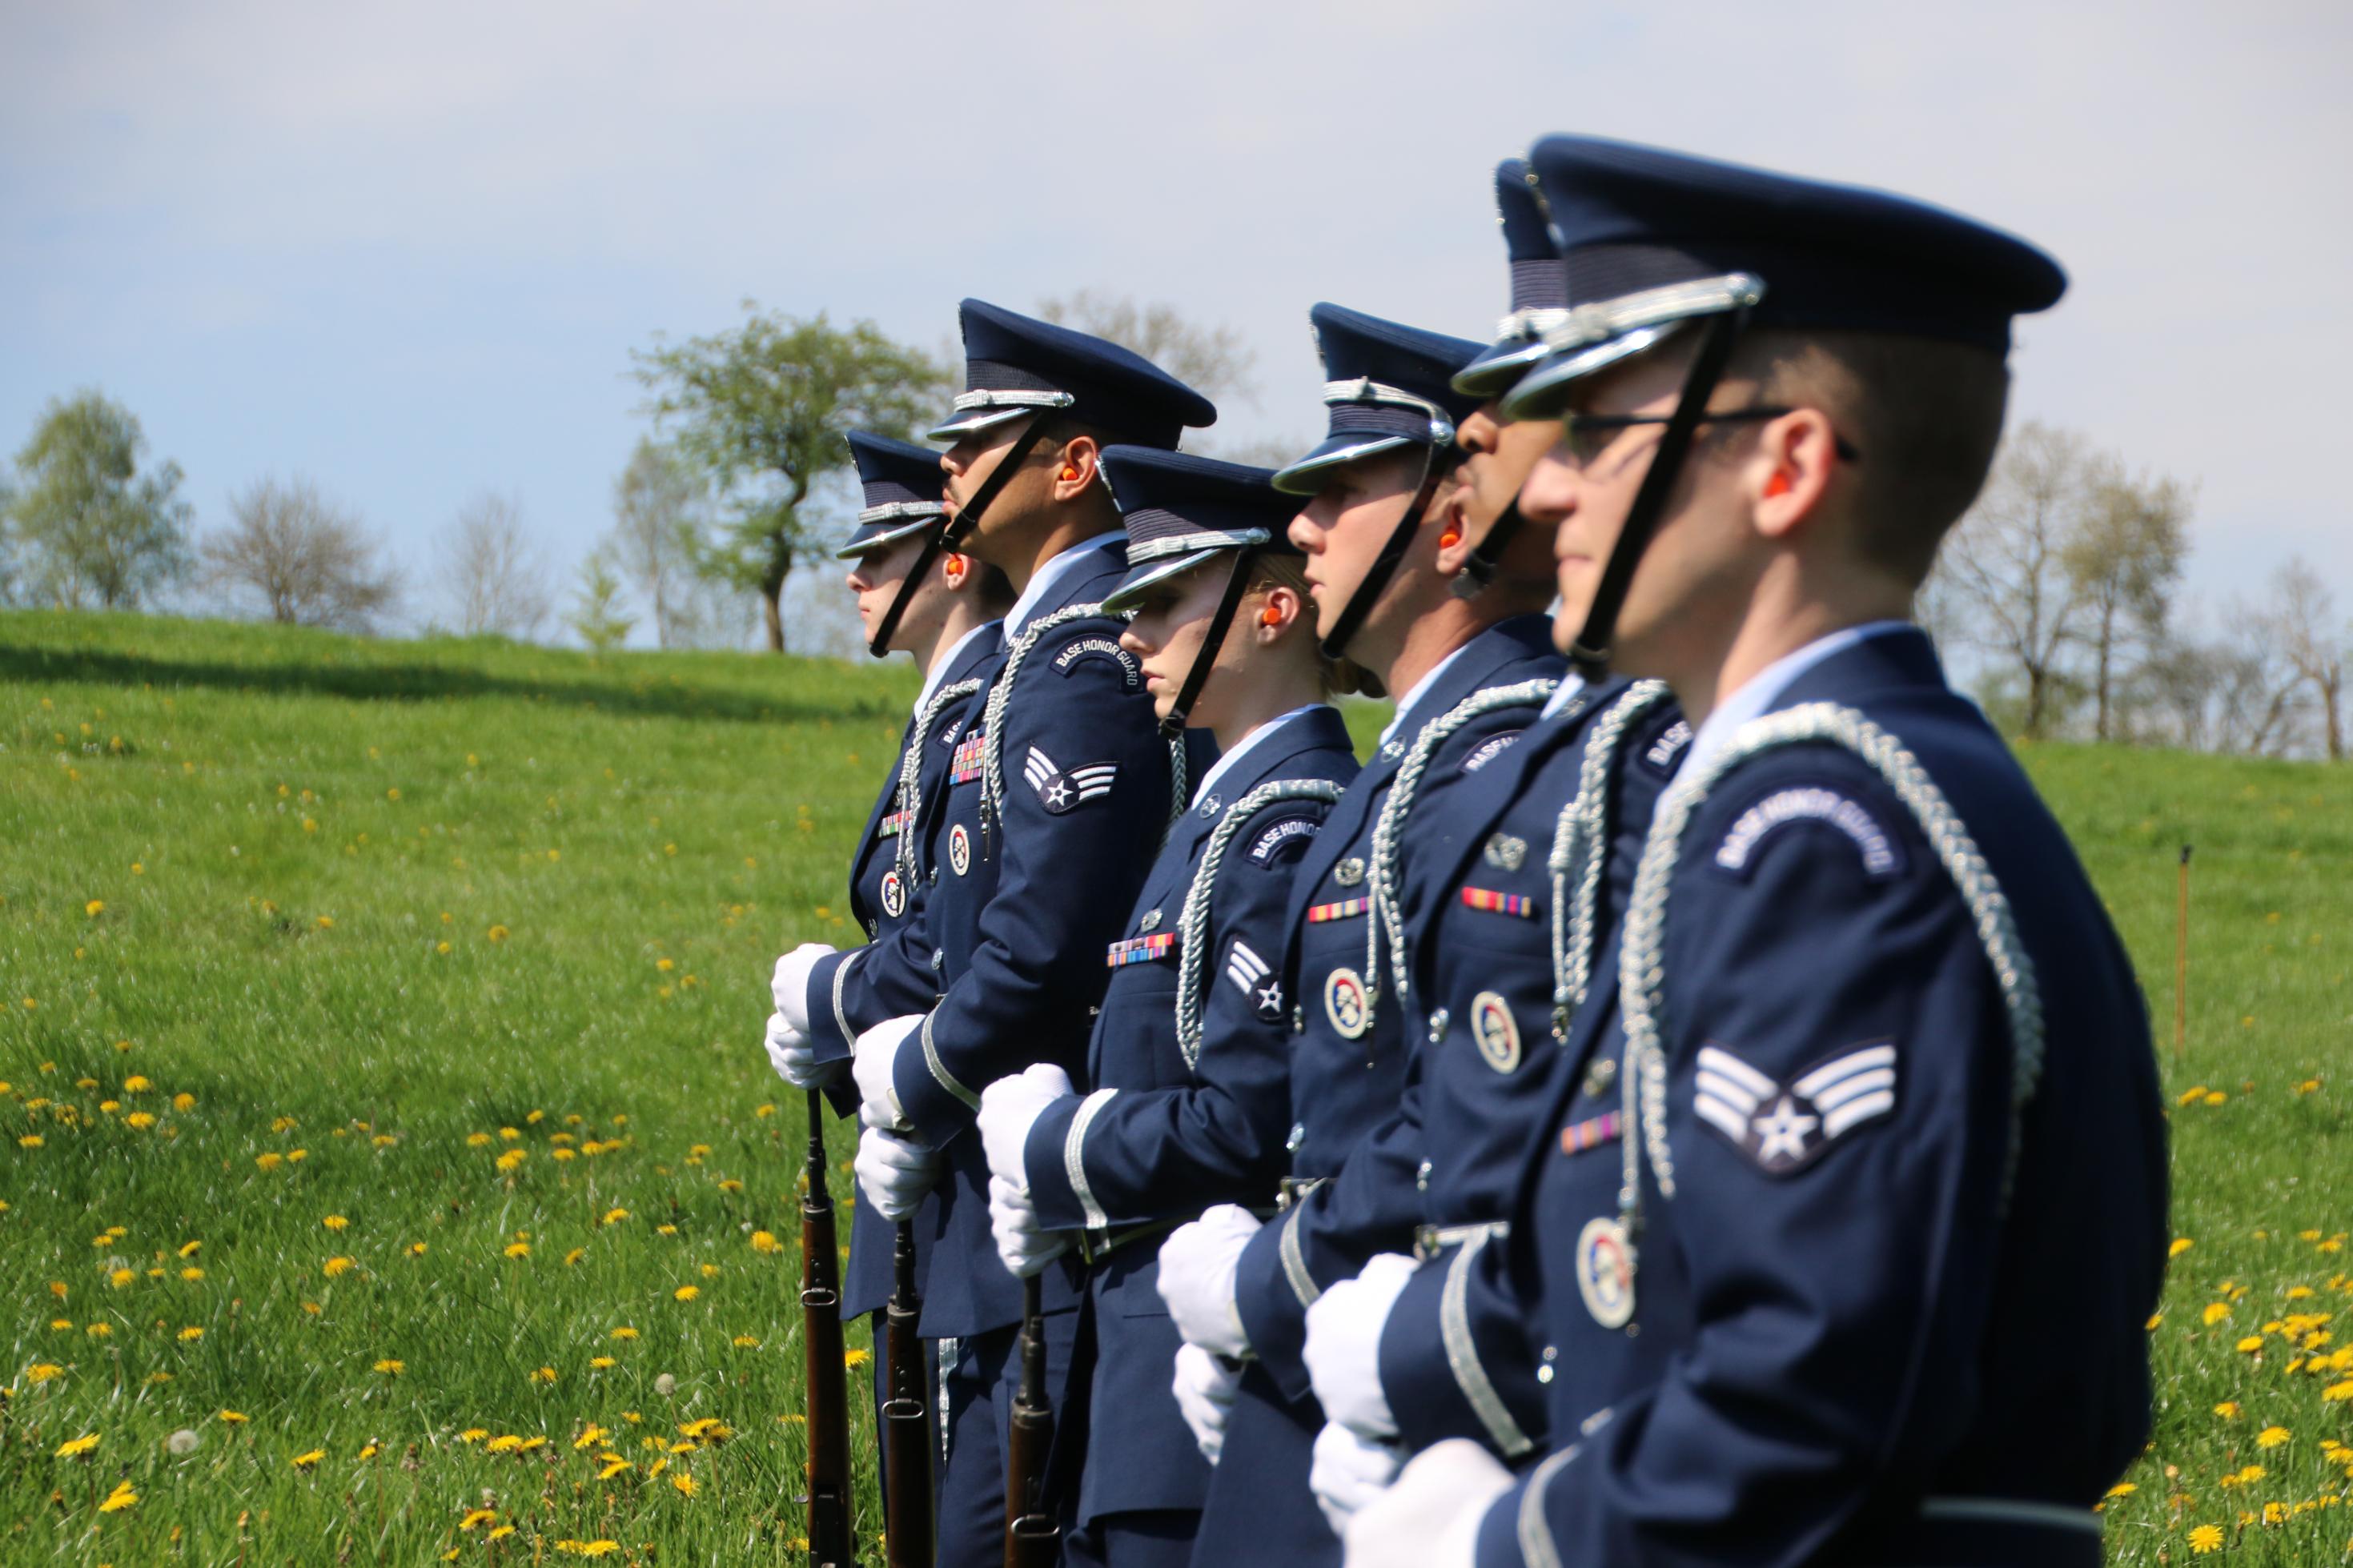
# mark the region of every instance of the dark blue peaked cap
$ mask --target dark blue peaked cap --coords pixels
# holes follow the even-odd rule
[[[1515,157],[1498,163],[1493,178],[1499,226],[1504,240],[1510,280],[1508,313],[1498,321],[1495,341],[1454,377],[1454,387],[1463,394],[1490,399],[1507,390],[1530,365],[1546,356],[1543,332],[1565,321],[1569,299],[1567,274],[1527,163]]]
[[[931,439],[954,441],[970,431],[1039,412],[1059,413],[1137,444],[1174,450],[1186,426],[1205,427],[1216,422],[1212,402],[1134,352],[1114,343],[969,298],[959,306],[966,367],[966,391],[955,400],[955,413],[927,434]]]
[[[2065,291],[2065,274],[2049,256],[2019,238],[1950,212],[1891,194],[1784,175],[1633,144],[1566,134],[1543,139],[1527,154],[1564,257],[1573,312],[1546,335],[1554,354],[1514,388],[1504,412],[1514,418],[1557,412],[1570,381],[1659,340],[1684,321],[1732,309],[1739,299],[1761,289],[1749,317],[1759,327],[1849,330],[1949,341],[2007,353],[2012,316],[2050,308]]]
[[[934,449],[860,430],[846,435],[862,487],[863,507],[850,538],[836,553],[839,559],[850,559],[910,534],[919,532],[942,514],[943,474],[938,453]]]
[[[1317,303],[1309,311],[1327,379],[1324,399],[1330,411],[1326,439],[1273,476],[1275,488],[1294,494],[1312,494],[1323,487],[1331,468],[1405,445],[1442,446],[1452,442],[1456,424],[1477,407],[1482,399],[1454,391],[1453,377],[1483,350],[1478,342],[1415,329],[1328,303]]]
[[[1272,488],[1273,470],[1151,447],[1115,445],[1103,451],[1101,462],[1125,524],[1129,572],[1102,604],[1108,613],[1129,609],[1151,585],[1189,571],[1220,552],[1252,548],[1278,553],[1299,554],[1287,537],[1288,525],[1299,511],[1299,502]]]

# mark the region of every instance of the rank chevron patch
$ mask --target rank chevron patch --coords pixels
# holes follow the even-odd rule
[[[1820,1061],[1783,1086],[1718,1046],[1704,1047],[1698,1055],[1694,1108],[1697,1115],[1768,1175],[1786,1175],[1810,1165],[1843,1134],[1894,1110],[1897,1052],[1892,1042],[1880,1041],[1851,1048]]]
[[[1023,774],[1050,814],[1060,815],[1110,793],[1119,765],[1113,762],[1082,767],[1065,773],[1035,745],[1029,748]]]
[[[1280,982],[1271,978],[1271,965],[1243,941],[1236,939],[1231,945],[1226,973],[1230,982],[1249,998],[1261,1016],[1270,1019],[1279,1016],[1282,1010],[1282,989]]]

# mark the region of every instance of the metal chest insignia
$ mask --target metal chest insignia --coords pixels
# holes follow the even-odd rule
[[[906,906],[906,889],[898,871],[894,868],[886,871],[881,880],[880,890],[881,900],[885,914],[895,920],[903,913]]]
[[[1340,1036],[1352,1040],[1362,1037],[1370,1026],[1372,1011],[1366,985],[1360,975],[1351,968],[1340,967],[1330,972],[1324,985],[1324,1002],[1328,1019]]]
[[[1148,933],[1155,931],[1163,917],[1162,910],[1157,907],[1147,911],[1139,921],[1137,929],[1140,933]]]
[[[1579,1292],[1591,1317],[1604,1329],[1616,1330],[1625,1327],[1632,1318],[1634,1307],[1634,1261],[1626,1229],[1616,1218],[1596,1217],[1584,1226],[1577,1243],[1576,1271]]]
[[[1525,864],[1528,847],[1526,839],[1518,836],[1497,833],[1490,837],[1484,847],[1483,855],[1488,863],[1504,870],[1517,872]]]
[[[1522,1045],[1516,1021],[1506,1000],[1496,991],[1482,991],[1474,997],[1470,1009],[1471,1029],[1483,1060],[1497,1072],[1508,1074],[1515,1070],[1522,1061]]]
[[[971,862],[971,847],[969,835],[964,824],[957,824],[952,826],[948,841],[948,857],[951,868],[957,876],[962,877],[968,873]]]
[[[1354,887],[1363,883],[1367,867],[1363,858],[1352,856],[1342,859],[1335,868],[1334,877],[1335,883],[1342,887]]]

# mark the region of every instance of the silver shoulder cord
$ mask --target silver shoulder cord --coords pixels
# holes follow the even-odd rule
[[[1197,1067],[1203,1042],[1202,1016],[1208,990],[1203,976],[1210,906],[1217,877],[1230,843],[1251,817],[1267,806],[1284,801],[1313,800],[1330,805],[1340,799],[1341,786],[1328,780],[1293,779],[1273,781],[1258,786],[1229,807],[1211,836],[1195,872],[1178,919],[1179,974],[1176,1000],[1177,1044],[1188,1068]]]
[[[983,682],[975,678],[942,688],[919,710],[910,740],[902,756],[894,807],[904,816],[893,860],[903,885],[913,890],[918,872],[912,827],[921,811],[920,772],[923,751],[934,721],[949,703],[970,696],[981,689]]]
[[[1396,884],[1403,828],[1422,781],[1440,745],[1470,721],[1504,707],[1544,704],[1559,684],[1558,679],[1545,678],[1476,691],[1420,730],[1394,779],[1376,823],[1367,877],[1367,949],[1364,975],[1368,1024],[1382,993],[1381,946],[1386,936],[1391,952],[1392,976],[1397,998],[1401,1005],[1409,990],[1409,963]]]
[[[1610,785],[1621,747],[1633,726],[1672,696],[1664,681],[1648,680],[1635,683],[1601,714],[1586,742],[1577,791],[1559,815],[1548,862],[1552,898],[1553,1032],[1556,1040],[1566,1040],[1569,1017],[1585,1000],[1590,984],[1599,888],[1608,865],[1612,802]],[[1576,879],[1574,898],[1568,890],[1572,873]]]
[[[1852,708],[1819,701],[1768,714],[1742,726],[1721,752],[1672,786],[1652,825],[1630,902],[1620,959],[1626,1056],[1620,1076],[1624,1125],[1621,1205],[1630,1239],[1640,1220],[1640,1163],[1646,1154],[1663,1199],[1675,1196],[1674,1167],[1665,1131],[1668,1073],[1661,1026],[1662,951],[1668,891],[1690,821],[1712,787],[1738,764],[1768,751],[1815,742],[1842,746],[1871,765],[1914,816],[1966,905],[2004,999],[2012,1049],[2010,1123],[1998,1215],[2007,1215],[2019,1162],[2023,1113],[2039,1086],[2045,1052],[2044,1023],[2036,971],[2018,935],[2012,909],[1964,824],[1918,760],[1895,736]]]
[[[990,823],[1002,821],[1004,789],[1002,768],[1002,720],[1016,678],[1029,654],[1046,634],[1077,619],[1096,618],[1125,622],[1133,619],[1133,613],[1115,615],[1105,612],[1100,603],[1074,605],[1032,622],[1013,643],[1003,664],[991,684],[984,711],[982,822],[985,841]],[[1185,810],[1186,768],[1182,736],[1170,742],[1173,791],[1170,821]]]

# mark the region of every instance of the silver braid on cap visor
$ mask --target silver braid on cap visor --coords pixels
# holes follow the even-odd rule
[[[1340,799],[1340,786],[1327,780],[1277,780],[1258,786],[1229,808],[1208,841],[1186,897],[1178,921],[1179,973],[1176,1004],[1177,1045],[1188,1069],[1197,1068],[1204,1037],[1202,1019],[1208,989],[1205,974],[1210,909],[1217,877],[1230,845],[1250,818],[1265,807],[1283,801],[1312,800],[1329,805]]]
[[[1126,556],[1131,564],[1174,555],[1255,547],[1268,543],[1272,536],[1263,528],[1231,531],[1198,531],[1130,544]]]
[[[1326,382],[1322,399],[1326,405],[1365,405],[1405,409],[1424,415],[1430,420],[1431,443],[1441,444],[1452,440],[1456,430],[1451,416],[1439,405],[1416,394],[1375,380],[1368,376]]]
[[[1367,873],[1367,950],[1364,973],[1366,987],[1366,1008],[1368,1021],[1382,994],[1381,946],[1385,937],[1388,942],[1396,1000],[1402,1004],[1409,993],[1410,965],[1397,885],[1403,829],[1422,780],[1440,745],[1471,721],[1505,707],[1544,704],[1558,686],[1557,679],[1541,679],[1476,691],[1417,732],[1411,750],[1399,767],[1377,820]]]
[[[1558,354],[1610,340],[1634,331],[1704,315],[1719,314],[1757,304],[1764,295],[1763,280],[1750,274],[1737,273],[1671,284],[1570,308],[1541,333],[1546,348]]]
[[[1547,334],[1568,322],[1573,313],[1569,307],[1528,307],[1516,310],[1499,319],[1494,333],[1496,342],[1545,340]]]
[[[1674,1167],[1665,1131],[1669,1074],[1662,1035],[1662,944],[1668,893],[1688,826],[1711,788],[1736,766],[1767,751],[1811,742],[1841,746],[1873,767],[1915,820],[1962,898],[2000,990],[2008,1019],[2011,1048],[2010,1120],[1998,1214],[2008,1214],[2020,1158],[2024,1112],[2040,1084],[2045,1052],[2044,1021],[2035,966],[2019,937],[2012,908],[1963,822],[1915,755],[1893,734],[1850,707],[1820,701],[1766,715],[1743,726],[1697,773],[1678,780],[1661,805],[1646,845],[1628,915],[1620,959],[1626,1057],[1622,1072],[1626,1191],[1620,1206],[1639,1204],[1638,1149],[1647,1153],[1662,1197],[1675,1196]]]
[[[970,390],[958,395],[953,399],[952,407],[957,414],[980,409],[1057,410],[1071,406],[1076,402],[1072,395],[1059,391],[1011,388]]]
[[[1583,1003],[1590,986],[1600,887],[1609,859],[1612,779],[1624,741],[1636,722],[1672,697],[1664,682],[1651,680],[1636,683],[1602,713],[1585,742],[1577,793],[1560,815],[1547,863],[1553,899],[1553,1024],[1556,1038],[1566,1040],[1568,1018]]]
[[[861,526],[881,522],[942,516],[945,510],[943,503],[927,501],[898,501],[868,508],[858,512],[856,521]]]
[[[904,885],[913,889],[917,873],[914,826],[921,810],[920,773],[924,746],[935,720],[949,703],[969,697],[981,689],[983,682],[976,679],[952,684],[937,691],[919,710],[911,739],[902,756],[895,807],[903,816],[893,860]]]

